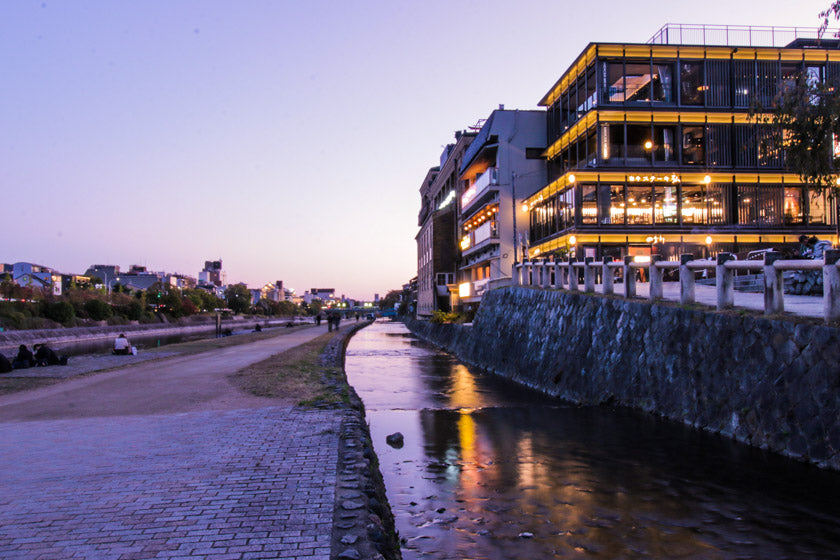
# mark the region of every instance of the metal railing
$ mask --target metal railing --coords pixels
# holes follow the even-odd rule
[[[663,300],[663,275],[668,270],[679,270],[681,304],[696,304],[695,287],[695,271],[715,270],[716,308],[722,310],[734,307],[734,273],[741,270],[759,271],[764,273],[764,313],[770,315],[784,312],[784,288],[783,271],[823,271],[823,318],[828,323],[840,321],[840,250],[826,250],[822,260],[784,260],[779,252],[767,252],[762,260],[737,260],[731,253],[721,253],[714,259],[694,259],[692,254],[681,255],[680,261],[663,261],[660,256],[653,255],[649,263],[636,262],[629,256],[622,261],[615,261],[609,256],[598,262],[589,257],[582,261],[534,261],[515,264],[513,268],[513,285],[533,286],[548,289],[562,289],[595,293],[596,275],[601,275],[602,294],[615,294],[616,272],[622,271],[623,297],[636,298],[636,270],[645,269],[649,278],[649,301]],[[580,271],[583,271],[583,287],[580,286]]]
[[[669,45],[675,44],[710,46],[714,45],[733,46],[762,46],[783,47],[798,39],[821,39],[819,27],[794,27],[726,25],[684,24],[668,23],[658,30],[646,43]],[[821,37],[834,37],[836,30],[826,30]]]

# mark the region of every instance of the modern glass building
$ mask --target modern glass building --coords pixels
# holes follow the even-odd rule
[[[793,246],[802,233],[836,241],[836,209],[827,192],[805,186],[797,175],[786,171],[781,143],[771,127],[752,114],[757,104],[768,108],[780,89],[793,84],[801,71],[811,80],[840,81],[840,52],[835,41],[820,42],[777,28],[715,28],[699,26],[688,29],[665,26],[648,44],[590,43],[539,103],[547,108],[547,184],[524,202],[529,216],[530,257],[569,252],[585,257],[661,254],[669,259],[688,252],[702,257],[722,251],[742,253],[759,248]],[[777,43],[780,36],[786,38],[785,46],[756,46]]]

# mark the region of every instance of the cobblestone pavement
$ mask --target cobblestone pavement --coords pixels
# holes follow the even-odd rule
[[[132,559],[139,558],[199,559],[300,558],[329,560],[340,427],[346,412],[304,410],[288,406],[240,410],[191,412],[163,415],[106,417],[0,422],[0,558],[44,559],[85,558]]]

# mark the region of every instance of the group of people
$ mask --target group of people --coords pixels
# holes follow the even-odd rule
[[[799,246],[796,252],[797,258],[818,259],[823,257],[825,250],[831,248],[831,243],[828,241],[820,241],[817,237],[813,236],[809,237],[805,235],[801,235],[799,238]]]
[[[60,356],[46,344],[34,344],[31,352],[25,344],[20,345],[17,354],[11,362],[4,355],[0,354],[0,373],[6,373],[10,372],[14,369],[26,369],[32,367],[41,367],[55,365],[67,365],[69,358],[65,355]]]

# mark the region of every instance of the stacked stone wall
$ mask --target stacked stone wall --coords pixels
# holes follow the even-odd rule
[[[511,287],[490,291],[485,297],[472,326],[434,324],[411,320],[408,325],[416,334],[456,354],[463,361],[547,393],[580,404],[612,404],[642,409],[828,468],[840,468],[840,328],[737,313],[725,313],[570,292]]]

